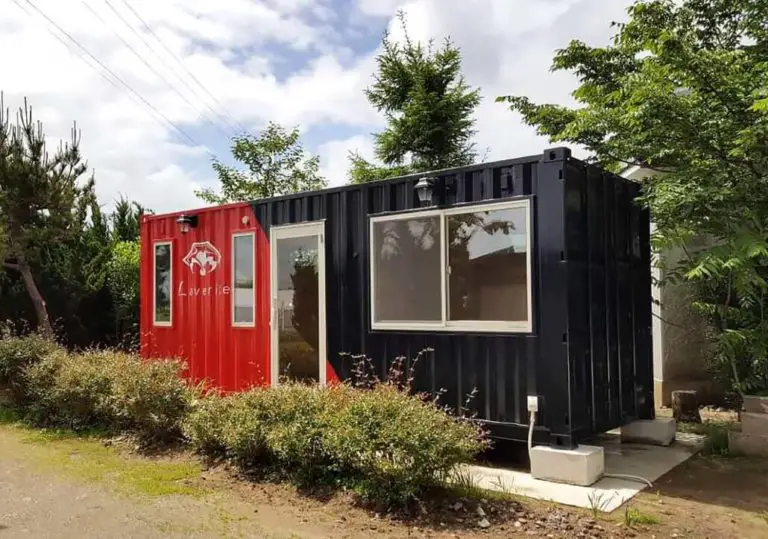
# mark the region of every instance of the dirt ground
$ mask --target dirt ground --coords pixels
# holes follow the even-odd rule
[[[589,512],[531,500],[481,494],[477,492],[444,494],[426,503],[414,518],[394,517],[355,507],[349,495],[303,495],[290,486],[251,482],[235,477],[224,468],[203,470],[193,457],[186,455],[148,459],[106,445],[102,441],[47,435],[9,424],[0,425],[0,538],[31,537],[83,538],[228,537],[301,538],[418,537],[453,538],[504,537],[629,537],[756,538],[768,537],[768,461],[729,458],[695,457],[659,480],[656,491],[642,493],[629,503],[630,527],[625,526],[625,507],[593,521]],[[488,528],[478,526],[484,518]]]

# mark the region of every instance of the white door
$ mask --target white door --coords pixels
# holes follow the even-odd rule
[[[283,376],[302,381],[326,384],[325,264],[324,233],[325,221],[271,228],[271,384],[277,385],[279,378]]]

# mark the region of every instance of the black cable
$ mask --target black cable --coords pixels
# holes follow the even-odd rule
[[[125,39],[115,30],[111,28],[108,22],[84,0],[81,1],[87,9],[118,37],[125,46],[149,69],[183,100],[191,107],[193,111],[198,112],[197,107],[184,95],[175,87],[158,71]],[[227,133],[217,124],[204,114],[200,113],[200,118],[206,121],[218,130],[229,141],[231,138],[231,133]],[[125,20],[121,18],[125,23]]]
[[[206,103],[210,110],[218,115],[230,125],[230,127],[235,127],[230,123],[230,119],[241,131],[248,132],[247,128],[229,114],[224,106],[218,98],[212,93],[206,87],[183,63],[181,59],[169,48],[155,32],[138,12],[131,6],[127,0],[121,0],[124,4],[141,23],[143,26],[163,48],[176,63],[202,90],[217,105],[224,111],[223,115],[217,112]],[[150,47],[150,45],[144,42],[155,54],[159,58],[165,63],[161,56]],[[183,79],[177,73],[178,79],[187,84]],[[104,0],[110,5],[109,0]]]
[[[122,89],[111,79],[88,62],[83,56],[78,55],[76,56],[82,60],[116,88],[123,91],[127,90],[132,95],[139,99],[144,106],[153,112],[152,117],[159,122],[162,120],[184,138],[190,142],[195,146],[203,146],[172,121],[154,107],[142,96],[104,64],[60,26],[48,16],[30,0],[24,0],[47,21],[56,28],[93,61],[122,85]],[[49,28],[47,28],[48,32],[63,44],[67,49],[71,50],[71,48],[63,39]],[[26,10],[20,2],[22,0],[12,0],[17,6],[29,16],[34,16]],[[212,157],[217,157],[211,151],[206,149]]]

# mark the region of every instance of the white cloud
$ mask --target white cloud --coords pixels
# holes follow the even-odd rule
[[[358,152],[363,159],[372,160],[374,156],[374,147],[372,137],[365,135],[356,135],[345,139],[333,140],[324,143],[319,146],[318,151],[321,161],[321,172],[324,177],[328,179],[329,186],[338,186],[347,183],[348,159],[350,152]]]
[[[358,32],[377,40],[385,23],[400,6],[407,12],[409,31],[414,40],[450,35],[463,50],[465,75],[470,84],[481,87],[484,100],[477,113],[478,146],[491,148],[490,159],[539,152],[549,145],[493,99],[507,93],[530,95],[535,100],[567,102],[575,81],[569,76],[549,74],[552,52],[573,37],[605,44],[610,35],[609,21],[621,17],[629,0],[470,0],[450,2],[443,0],[355,0],[356,8],[330,0],[127,0],[216,100],[200,89],[151,36],[121,0],[110,0],[110,4],[134,27],[129,29],[103,0],[84,0],[103,20],[77,2],[34,0],[37,5],[165,116],[200,143],[191,145],[162,120],[153,119],[141,102],[112,86],[47,32],[50,27],[24,0],[17,0],[32,14],[31,18],[11,3],[0,9],[0,68],[6,105],[16,109],[27,95],[52,139],[68,137],[73,119],[82,131],[83,153],[97,173],[97,190],[106,204],[122,193],[160,212],[198,205],[191,190],[213,181],[209,153],[227,153],[228,141],[201,117],[207,115],[228,132],[234,122],[254,130],[269,120],[300,126],[304,132],[318,126],[327,135],[312,148],[321,155],[322,169],[333,185],[345,181],[348,151],[358,149],[366,158],[372,156],[372,141],[368,133],[381,127],[381,118],[366,102],[362,91],[375,68],[374,51],[350,52],[360,45]],[[139,60],[115,34],[121,36],[195,106],[191,107]],[[297,63],[288,73],[274,71],[284,56]],[[236,120],[227,122],[210,112],[208,106]],[[344,134],[334,138],[332,126],[342,126]],[[388,20],[394,36],[398,36],[396,21]],[[136,32],[152,45],[153,54]]]

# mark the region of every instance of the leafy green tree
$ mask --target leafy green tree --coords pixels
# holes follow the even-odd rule
[[[409,165],[382,166],[368,161],[355,151],[350,153],[348,157],[350,165],[348,175],[353,183],[365,183],[395,177],[407,175],[415,170]]]
[[[477,158],[473,140],[474,112],[480,101],[479,89],[472,89],[467,85],[461,72],[461,52],[450,39],[446,39],[442,47],[436,49],[432,40],[426,45],[411,40],[407,32],[405,16],[401,11],[398,16],[405,35],[404,43],[394,42],[387,33],[382,40],[383,51],[377,58],[377,71],[374,84],[364,91],[370,103],[386,116],[387,126],[385,130],[375,135],[375,155],[386,167],[377,166],[367,162],[355,153],[350,154],[350,178],[354,184],[414,172],[469,165]]]
[[[139,284],[140,262],[140,245],[138,241],[119,241],[113,246],[110,259],[107,264],[108,273],[107,282],[115,308],[115,317],[117,340],[124,348],[134,349],[138,346],[139,326]]]
[[[307,154],[300,141],[300,133],[298,127],[289,131],[275,123],[271,122],[258,136],[247,134],[233,138],[232,151],[234,158],[245,165],[245,170],[238,170],[217,160],[213,160],[213,167],[219,178],[222,190],[218,193],[211,189],[198,190],[194,193],[205,202],[216,204],[253,200],[285,194],[319,189],[325,187],[326,181],[319,175],[319,157]]]
[[[594,159],[614,168],[635,164],[657,173],[644,180],[644,202],[650,209],[658,230],[653,241],[658,248],[677,246],[685,249],[693,237],[709,238],[711,247],[688,253],[686,261],[670,275],[695,283],[700,293],[695,303],[709,318],[715,329],[715,366],[727,370],[732,385],[741,392],[768,389],[768,319],[766,315],[768,284],[768,59],[768,3],[764,0],[645,0],[630,6],[628,22],[616,25],[617,34],[610,46],[594,48],[576,40],[555,54],[553,69],[574,72],[581,83],[573,94],[578,104],[574,108],[534,103],[524,96],[499,97],[550,140],[582,145],[592,152]]]
[[[77,236],[79,232],[78,213],[93,195],[93,178],[83,184],[80,180],[86,169],[79,150],[79,133],[73,128],[71,142],[59,146],[53,155],[48,155],[41,123],[33,121],[32,110],[26,99],[13,124],[0,97],[0,229],[2,233],[0,259],[4,268],[18,272],[35,310],[39,331],[52,336],[53,331],[45,299],[40,291],[32,268],[46,245],[56,244]]]

